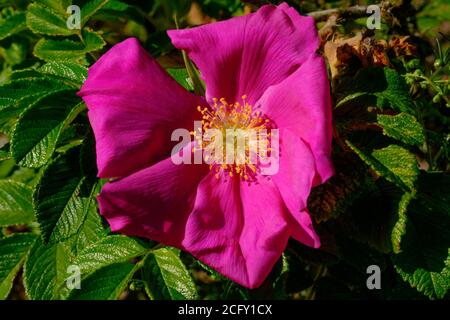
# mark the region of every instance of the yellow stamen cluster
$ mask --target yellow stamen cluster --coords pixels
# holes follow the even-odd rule
[[[209,108],[196,107],[202,116],[202,128],[197,130],[200,132],[191,132],[197,141],[197,147],[203,150],[212,151],[219,143],[224,152],[220,156],[214,155],[214,152],[209,152],[212,156],[210,163],[210,169],[216,171],[215,177],[220,179],[220,173],[222,172],[231,177],[237,176],[247,181],[253,180],[257,172],[257,164],[253,162],[255,156],[258,157],[258,136],[251,135],[250,133],[258,133],[262,130],[267,130],[270,126],[270,121],[262,116],[261,112],[255,110],[247,101],[247,95],[242,96],[242,102],[228,103],[224,98],[220,99],[213,99],[214,104]],[[231,144],[226,139],[226,130],[233,130],[243,136],[240,137],[246,141],[242,155],[237,155],[234,163],[230,164],[225,164],[224,157],[226,150],[226,143]],[[223,141],[218,141],[217,137],[212,137],[209,141],[205,141],[202,137],[202,132],[204,133],[211,129],[218,130],[222,133],[220,136]],[[236,151],[236,142],[234,139],[230,142],[234,145],[229,146]],[[267,150],[270,150],[269,145],[269,139],[267,139]],[[204,160],[208,161],[207,155]],[[267,133],[268,138],[271,133]]]

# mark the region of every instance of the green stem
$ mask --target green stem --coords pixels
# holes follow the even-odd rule
[[[182,55],[185,66],[188,74],[192,82],[194,88],[194,92],[196,95],[203,96],[205,95],[205,84],[201,81],[199,72],[198,71],[193,64],[184,50],[181,50]],[[178,20],[176,14],[173,17],[175,22],[176,28],[179,29],[179,25]]]

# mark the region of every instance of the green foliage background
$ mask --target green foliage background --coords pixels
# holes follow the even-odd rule
[[[376,37],[387,39],[394,34],[414,35],[419,50],[415,58],[394,59],[389,67],[358,67],[353,76],[333,81],[335,136],[333,155],[337,173],[328,183],[315,189],[310,198],[309,205],[323,243],[322,249],[314,250],[292,241],[261,289],[248,290],[223,277],[187,254],[151,241],[112,234],[99,215],[95,199],[105,182],[96,178],[95,143],[86,115],[86,107],[76,94],[86,78],[88,68],[112,45],[130,36],[137,37],[178,82],[190,90],[195,90],[180,55],[171,45],[164,31],[175,27],[174,16],[184,28],[192,23],[188,15],[193,1],[149,1],[89,0],[72,2],[82,8],[81,30],[69,30],[66,25],[70,0],[0,0],[0,299],[361,299],[447,299],[450,285],[450,176],[449,171],[450,143],[449,64],[448,39],[438,33],[450,20],[450,6],[447,1],[413,1],[416,11],[411,24],[399,28],[385,23]],[[203,18],[221,20],[240,14],[270,1],[198,0]],[[302,13],[332,8],[347,8],[357,1],[287,1]],[[382,290],[368,290],[366,268],[376,264],[382,269]],[[82,275],[81,289],[69,290],[66,284],[70,265],[78,265]],[[343,20],[339,27],[342,33],[349,34],[365,25],[365,20]],[[390,1],[393,8],[410,5],[412,1]]]

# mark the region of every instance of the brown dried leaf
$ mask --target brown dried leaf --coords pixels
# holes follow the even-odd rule
[[[340,70],[344,68],[349,65],[352,58],[358,55],[359,49],[360,44],[362,39],[362,33],[358,33],[357,35],[351,38],[346,39],[340,38],[329,41],[326,42],[324,48],[324,54],[327,59],[330,66],[331,72],[333,78],[339,74]]]
[[[393,54],[395,57],[416,55],[417,50],[415,46],[408,42],[409,36],[404,36],[400,37],[393,37],[389,42],[389,46],[390,50]]]
[[[360,32],[353,37],[345,39],[339,38],[326,42],[324,46],[324,53],[330,65],[332,76],[334,78],[346,73],[346,70],[350,67],[358,67],[389,66],[390,62],[387,54],[389,47],[385,40],[377,40],[373,37],[364,35]]]

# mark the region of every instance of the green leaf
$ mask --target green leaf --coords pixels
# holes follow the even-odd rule
[[[33,300],[52,300],[61,298],[61,284],[63,284],[69,275],[66,270],[70,264],[70,248],[66,243],[52,244],[45,245],[40,238],[35,242],[24,265],[24,282],[25,290],[29,298]]]
[[[372,156],[382,164],[386,168],[401,180],[408,188],[412,190],[414,186],[419,170],[415,156],[411,153],[405,149],[399,146],[395,145],[391,145],[385,148],[373,151]]]
[[[338,235],[335,241],[339,247],[339,254],[342,259],[336,266],[337,269],[344,267],[345,272],[340,272],[336,269],[334,270],[338,275],[338,279],[349,284],[366,287],[366,283],[367,275],[366,271],[367,267],[374,264],[380,267],[381,271],[386,270],[386,260],[384,255],[377,250],[368,247],[360,242],[347,237]]]
[[[36,236],[32,234],[16,234],[0,239],[0,300],[3,300],[7,298],[12,287],[13,282],[24,260],[36,238]]]
[[[25,185],[14,181],[0,180],[0,227],[1,227],[19,224],[25,224],[31,222],[34,218],[34,212],[32,204],[32,190]]]
[[[10,159],[10,155],[9,151],[5,150],[0,150],[0,161],[6,160]]]
[[[9,73],[11,70],[8,65],[11,67],[19,65],[25,62],[27,58],[28,52],[28,45],[26,41],[23,37],[18,36],[11,39],[12,40],[5,41],[5,45],[2,47],[0,47],[0,56],[3,58],[6,65],[4,66],[6,67],[3,72]],[[15,70],[15,67],[11,69]]]
[[[35,102],[41,97],[56,92],[69,89],[70,87],[65,84],[53,79],[43,78],[23,78],[25,79],[14,80],[0,87],[0,119],[4,119],[8,117],[3,114],[6,113],[11,112],[15,115],[19,114],[24,108]]]
[[[423,129],[420,123],[416,119],[415,117],[406,113],[401,113],[393,116],[389,115],[377,115],[377,120],[379,124],[383,127],[383,133],[388,136],[398,140],[404,143],[410,145],[423,146],[425,138]]]
[[[400,199],[404,191],[392,183],[381,177],[374,180],[373,176],[367,178],[365,183],[361,188],[359,195],[347,209],[343,212],[339,218],[339,222],[341,231],[338,233],[343,233],[346,237],[368,245],[372,248],[379,252],[388,253],[392,252],[392,243],[390,231],[392,230],[396,222],[398,207]]]
[[[174,300],[197,299],[197,292],[193,281],[188,271],[178,255],[171,250],[166,248],[162,248],[154,251],[148,255],[144,263],[144,277],[147,294],[153,299],[163,300],[166,299]]]
[[[404,190],[410,192],[414,187],[415,181],[419,172],[419,169],[414,155],[402,147],[395,145],[391,145],[382,149],[374,150],[371,155],[366,153],[359,149],[348,140],[346,142],[353,151],[368,165],[379,175],[384,177],[389,181],[395,184]]]
[[[78,233],[64,242],[55,244],[44,244],[41,238],[39,238],[28,258],[25,264],[24,271],[24,283],[27,294],[32,299],[59,299],[64,298],[69,294],[69,290],[66,285],[66,280],[72,274],[69,274],[67,268],[72,265],[77,255],[85,248],[93,243],[98,241],[103,238],[105,234],[94,202],[92,202],[87,216],[83,224]]]
[[[91,201],[87,215],[81,227],[76,234],[64,242],[63,244],[68,246],[70,253],[70,257],[67,258],[70,260],[70,265],[73,266],[74,261],[79,254],[86,248],[92,244],[97,242],[106,237],[107,234],[105,229],[103,227],[101,219],[98,210],[96,201]],[[59,283],[59,293],[61,297],[66,298],[70,294],[70,290],[65,283]]]
[[[54,152],[59,138],[63,129],[72,121],[75,116],[85,108],[80,102],[80,98],[76,96],[75,91],[64,91],[46,96],[27,109],[21,116],[13,132],[11,140],[11,154],[20,166],[37,168],[46,164]]]
[[[81,63],[85,63],[85,57],[86,53],[97,51],[103,48],[106,44],[102,37],[97,32],[83,31],[83,42],[79,42],[67,39],[61,40],[51,40],[43,38],[39,40],[34,49],[34,55],[39,58],[48,61],[73,61]]]
[[[77,289],[72,290],[68,298],[70,300],[114,300],[118,299],[120,295],[126,288],[133,275],[138,267],[130,263],[120,263],[107,266],[93,273],[81,282],[81,289],[77,290]]]
[[[78,256],[74,262],[74,264],[79,266],[81,271],[83,274],[90,273],[108,265],[127,261],[131,259],[144,254],[148,249],[138,240],[128,237],[117,235],[113,235],[102,239],[84,249]]]
[[[44,96],[71,88],[66,83],[60,80],[44,78],[40,78],[25,78],[17,80],[14,80],[0,87],[0,130],[9,135],[11,135],[14,126],[19,116],[26,108],[35,103]]]
[[[148,16],[146,12],[144,12],[136,6],[122,1],[114,0],[110,0],[97,12],[103,21],[105,19],[110,20],[114,20],[124,18],[128,21],[132,20],[132,23],[136,23],[142,26],[145,24],[145,20]],[[158,33],[157,31],[152,34]]]
[[[19,13],[12,15],[7,17],[7,18],[0,22],[0,40],[2,40],[25,29],[26,29],[25,18],[25,13]]]
[[[43,6],[51,9],[61,15],[67,14],[66,13],[67,7],[68,7],[72,4],[72,0],[35,0],[34,2]]]
[[[419,291],[431,298],[443,299],[450,287],[450,174],[444,173],[424,173],[419,176],[417,197],[408,204],[406,227],[402,242],[401,252],[393,257],[395,268],[402,278]]]
[[[194,64],[190,59],[187,54],[183,49],[182,51],[182,56],[185,64],[186,70],[190,78],[192,85],[194,89],[194,93],[200,96],[204,96],[206,88],[206,86],[203,80],[201,79],[199,70],[196,68]]]
[[[363,97],[367,94],[364,92],[357,92],[355,93],[349,94],[342,99],[336,104],[335,108],[339,108],[340,106],[344,105],[349,102],[356,100],[358,98]]]
[[[38,69],[41,73],[52,76],[68,79],[80,85],[83,84],[87,77],[87,68],[75,63],[71,62],[57,62],[53,61],[43,65],[43,66]]]
[[[341,91],[348,91],[345,97],[339,101],[336,107],[352,102],[358,101],[360,105],[369,106],[375,106],[383,108],[390,108],[402,112],[408,112],[413,113],[415,109],[412,99],[409,94],[409,88],[403,77],[394,70],[389,68],[366,68],[360,70],[354,78],[347,83],[343,84],[345,88],[340,88]],[[363,99],[367,97],[375,99]]]
[[[94,14],[103,7],[110,1],[108,0],[92,0],[85,4],[81,10],[81,25],[84,26]]]
[[[82,226],[74,236],[70,239],[73,243],[72,247],[72,251],[77,255],[85,248],[90,245],[99,241],[106,236],[106,232],[103,227],[101,218],[98,212],[97,203],[95,199],[91,199],[88,210],[86,218],[84,221]]]
[[[24,69],[15,71],[11,74],[10,79],[10,80],[14,80],[27,79],[29,80],[33,78],[42,78],[42,74],[37,71],[37,70],[30,68],[26,69]]]
[[[383,69],[387,86],[385,90],[378,92],[373,93],[377,98],[377,105],[383,108],[388,107],[401,112],[414,112],[415,108],[411,97],[409,93],[409,88],[404,79],[401,75],[394,70],[389,68],[385,68]]]
[[[34,198],[37,219],[39,223],[44,242],[60,242],[68,238],[77,232],[85,219],[93,197],[92,186],[90,187],[91,193],[82,198],[81,189],[84,183],[89,185],[89,182],[83,177],[80,166],[79,149],[75,148],[70,150],[65,154],[59,157],[47,167],[35,191]]]
[[[397,220],[394,225],[391,232],[391,239],[393,251],[395,253],[399,253],[401,250],[401,243],[404,236],[406,232],[406,226],[408,221],[407,212],[408,206],[411,201],[414,197],[414,193],[405,193],[401,198],[396,209],[397,216]]]
[[[78,32],[80,30],[72,30],[67,27],[67,20],[65,12],[64,13],[55,11],[56,8],[46,7],[37,3],[32,3],[28,8],[27,13],[26,20],[28,28],[35,33],[48,35],[55,36],[67,36],[72,35]]]
[[[10,77],[10,80],[26,79],[29,81],[43,80],[54,81],[58,81],[59,86],[62,83],[67,86],[77,89],[83,84],[87,77],[87,68],[76,63],[68,61],[62,62],[53,61],[47,63],[36,69],[32,68],[15,71]]]
[[[103,11],[110,11],[125,12],[129,10],[131,6],[131,5],[121,1],[117,0],[111,0],[100,10]]]
[[[194,89],[192,82],[188,73],[186,69],[184,68],[173,68],[171,69],[167,69],[166,71],[182,86],[189,91],[193,91]]]

